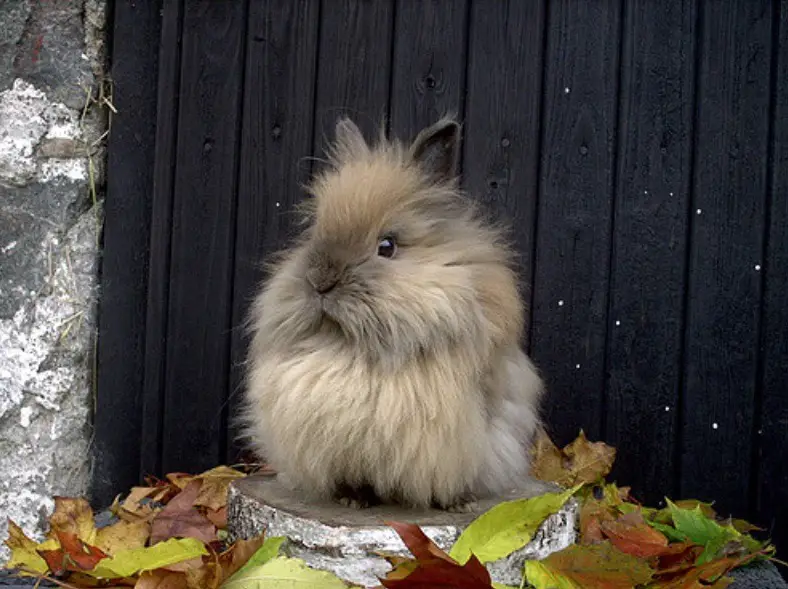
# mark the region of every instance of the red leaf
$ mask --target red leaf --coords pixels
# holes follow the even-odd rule
[[[38,551],[49,567],[53,574],[60,575],[68,571],[77,572],[93,570],[98,562],[109,556],[98,548],[85,543],[75,534],[57,530],[56,532],[61,548],[54,550],[42,550]]]
[[[426,589],[432,587],[453,587],[459,589],[492,589],[489,572],[473,554],[466,564],[461,566],[431,541],[417,525],[397,522],[385,522],[396,531],[416,559],[417,568],[403,579],[397,568],[393,578],[381,579],[382,585],[389,589]]]

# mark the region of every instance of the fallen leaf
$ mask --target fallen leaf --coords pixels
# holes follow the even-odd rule
[[[131,522],[121,520],[117,522],[99,530],[96,535],[95,546],[101,549],[109,555],[113,555],[119,551],[137,548],[144,547],[150,534],[151,525],[146,521],[142,520]]]
[[[215,511],[224,508],[227,503],[227,496],[230,483],[234,480],[245,477],[245,474],[227,466],[220,466],[203,473],[194,478],[203,482],[194,505],[203,506]]]
[[[462,533],[450,550],[451,557],[460,563],[465,563],[473,553],[481,562],[486,563],[500,559],[525,546],[546,518],[558,511],[577,490],[579,486],[560,493],[548,493],[530,498],[504,502],[495,506],[474,520]]]
[[[40,574],[46,573],[48,569],[46,561],[42,557],[37,551],[38,546],[34,541],[27,537],[21,528],[13,520],[8,519],[8,537],[4,543],[11,552],[10,558],[5,566],[8,568],[22,568]]]
[[[215,526],[219,529],[225,529],[227,526],[227,507],[225,506],[218,510],[213,510],[208,507],[205,511],[205,515],[208,520]]]
[[[54,510],[49,519],[50,530],[47,536],[51,539],[56,539],[58,532],[74,535],[85,543],[90,545],[94,544],[97,531],[95,527],[94,516],[92,509],[86,499],[56,496],[54,500]]]
[[[535,439],[532,452],[533,456],[532,471],[536,477],[542,480],[553,482],[565,487],[573,486],[579,483],[593,483],[605,477],[612,468],[616,453],[616,449],[601,442],[590,442],[582,430],[576,439],[561,450],[556,447],[544,431],[540,430]]]
[[[100,561],[91,574],[96,577],[109,579],[130,577],[144,571],[155,570],[209,554],[203,542],[194,538],[177,539],[173,538],[148,547],[136,548],[119,552],[113,556]]]
[[[235,541],[229,549],[218,556],[224,578],[228,579],[244,566],[251,562],[258,565],[263,564],[272,557],[277,555],[284,538],[277,537],[266,539],[263,534],[249,540],[240,539]]]
[[[74,533],[58,530],[54,531],[61,548],[53,550],[43,550],[39,548],[38,552],[46,562],[50,571],[56,575],[61,575],[68,571],[91,571],[101,560],[106,558],[107,554],[95,547],[87,544]]]
[[[199,481],[193,480],[159,512],[153,520],[150,539],[150,543],[154,544],[173,537],[190,537],[198,539],[207,544],[216,540],[216,527],[194,507],[194,502],[197,497],[201,483]]]
[[[604,543],[584,546],[574,544],[563,550],[551,554],[541,561],[527,560],[525,564],[525,576],[529,583],[537,589],[583,589],[587,588],[612,589],[630,589],[647,583],[651,580],[653,571],[643,560],[623,553],[614,548],[608,541]]]
[[[454,587],[458,589],[492,589],[489,573],[477,558],[473,555],[462,565],[443,551],[417,525],[398,522],[385,522],[395,530],[415,558],[413,562],[403,561],[391,571],[381,582],[383,586],[389,589],[401,589],[437,586]]]
[[[185,574],[161,570],[157,570],[141,574],[133,589],[188,589],[187,580]]]
[[[657,573],[653,587],[661,589],[722,589],[730,584],[734,580],[724,575],[736,565],[736,561],[732,559],[721,559],[698,566],[692,566],[666,573]]]
[[[656,558],[658,574],[664,574],[677,571],[689,567],[694,566],[698,557],[704,550],[703,546],[698,545],[691,542],[681,542],[669,545],[665,551]]]
[[[623,515],[615,520],[601,522],[600,529],[616,548],[622,552],[641,558],[648,558],[662,554],[668,548],[668,541],[665,536],[646,524],[642,516],[638,511]]]
[[[694,543],[704,546],[704,551],[698,559],[697,564],[702,565],[715,559],[728,541],[740,538],[741,534],[731,527],[725,528],[705,514],[701,506],[697,505],[692,509],[682,508],[668,499],[667,501],[677,532],[684,535]]]
[[[300,559],[278,556],[259,566],[251,567],[241,575],[236,575],[222,585],[222,589],[294,589],[298,588],[331,589],[345,589],[349,586],[340,579],[331,573],[310,568]]]

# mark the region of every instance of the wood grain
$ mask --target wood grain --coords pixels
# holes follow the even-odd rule
[[[545,11],[543,2],[522,2],[513,0],[491,4],[474,1],[471,12],[463,171],[464,184],[468,191],[486,205],[494,216],[508,223],[520,257],[519,268],[523,284],[522,295],[530,303],[537,198],[541,108]]]
[[[243,369],[248,343],[244,327],[250,304],[263,277],[262,266],[268,255],[285,246],[293,232],[294,206],[303,196],[300,186],[308,177],[309,161],[305,158],[311,154],[319,0],[271,0],[251,3],[247,47],[247,69],[244,102],[234,274],[231,384],[229,392],[230,423],[228,460],[235,461],[242,446],[237,439],[239,432],[234,419],[242,391],[244,374]]]
[[[559,442],[565,443],[576,436],[582,427],[591,438],[600,438],[604,411],[605,341],[608,325],[607,304],[615,154],[620,23],[620,3],[612,0],[593,2],[561,0],[549,3],[540,180],[533,305],[532,354],[545,376],[549,389],[546,404],[547,423]]]
[[[94,460],[91,496],[98,504],[109,504],[119,489],[129,487],[138,483],[141,446],[143,435],[143,378],[145,351],[145,321],[147,290],[147,257],[151,218],[151,197],[153,181],[153,146],[157,127],[156,97],[157,93],[157,48],[161,25],[159,18],[160,2],[139,3],[121,0],[115,6],[112,28],[114,37],[112,77],[115,84],[113,103],[118,112],[113,118],[108,143],[107,181],[104,209],[104,249],[101,262],[102,280],[99,310],[96,397],[94,428]]]
[[[622,57],[617,175],[610,296],[610,311],[613,324],[608,337],[607,425],[605,435],[610,443],[626,449],[618,454],[614,477],[631,485],[641,499],[655,504],[676,489],[675,457],[681,375],[688,213],[690,197],[692,139],[694,106],[694,59],[696,11],[695,0],[660,2],[637,0],[626,3]]]
[[[682,420],[681,495],[715,501],[720,513],[739,512],[748,508],[752,434],[759,338],[759,309],[761,302],[761,273],[766,202],[771,32],[770,1],[745,0],[725,3],[706,2],[702,5],[695,160],[691,233]]]
[[[225,441],[224,406],[228,387],[236,187],[244,63],[246,8],[245,2],[214,2],[210,0],[188,0],[184,8],[183,41],[181,71],[181,95],[188,98],[180,104],[178,128],[179,138],[176,153],[167,338],[163,426],[163,471],[198,472],[213,467],[224,458]]]
[[[390,128],[396,136],[409,141],[423,128],[433,123],[445,114],[462,115],[462,105],[465,88],[467,0],[426,0],[422,2],[399,0],[396,4],[395,35],[391,77]]]

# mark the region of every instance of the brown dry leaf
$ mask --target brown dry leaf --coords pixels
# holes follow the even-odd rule
[[[197,498],[194,503],[196,506],[204,506],[215,511],[220,509],[226,506],[228,490],[230,483],[234,480],[245,477],[245,474],[227,466],[219,466],[194,477],[203,482]]]
[[[140,520],[132,522],[121,520],[111,525],[100,529],[96,534],[95,545],[110,555],[114,555],[117,551],[144,547],[150,535],[151,526],[149,522],[144,520]]]
[[[158,570],[142,573],[134,586],[134,589],[188,589],[186,575],[183,573],[173,572],[157,569]]]
[[[222,568],[216,561],[204,563],[204,566],[186,571],[187,585],[188,589],[218,589],[222,583],[227,577],[223,576]]]
[[[652,577],[653,571],[643,560],[620,552],[608,542],[583,546],[574,544],[563,550],[551,554],[542,561],[526,561],[526,574],[530,583],[534,584],[541,577],[542,581],[558,578],[568,580],[578,587],[593,587],[603,589],[628,589],[648,583]],[[545,586],[543,582],[536,586]]]
[[[616,449],[602,442],[590,442],[582,429],[576,439],[561,450],[556,447],[544,430],[540,430],[536,437],[532,452],[533,456],[533,474],[539,479],[556,483],[564,487],[569,487],[581,483],[593,483],[607,475],[611,470],[616,454]]]
[[[227,550],[219,555],[218,559],[223,572],[223,578],[226,579],[233,575],[238,570],[254,555],[263,544],[266,537],[262,534],[250,540],[239,539]]]
[[[661,589],[723,589],[732,583],[733,579],[724,575],[737,564],[737,559],[726,558],[707,563],[700,566],[690,566],[671,572],[662,571],[657,573],[653,587]]]
[[[193,506],[198,495],[201,481],[193,480],[160,511],[153,521],[150,539],[150,545],[174,537],[193,537],[207,544],[216,540],[216,527]]]
[[[664,553],[668,547],[668,541],[665,536],[647,524],[639,512],[633,512],[622,516],[613,521],[601,521],[600,526],[601,530],[616,548],[622,552],[641,558],[650,558]]]
[[[134,522],[139,520],[150,521],[161,508],[151,504],[151,501],[155,501],[154,495],[160,491],[160,487],[133,487],[125,500],[120,503],[119,507],[115,513],[120,518],[126,521]],[[146,498],[149,500],[143,502]]]
[[[223,529],[227,527],[227,507],[225,506],[220,509],[215,511],[211,509],[206,509],[205,514],[206,518],[218,528]]]
[[[187,487],[190,482],[196,478],[195,476],[187,473],[175,472],[177,473],[168,473],[166,476],[167,481],[181,491],[183,491]]]
[[[75,498],[56,496],[54,500],[55,504],[54,510],[49,519],[50,529],[47,535],[48,539],[58,539],[58,531],[67,534],[72,534],[87,544],[93,544],[97,533],[92,509],[87,501],[83,498]]]

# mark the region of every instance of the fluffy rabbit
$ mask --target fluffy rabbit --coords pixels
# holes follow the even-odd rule
[[[460,125],[446,117],[420,133],[409,147],[383,137],[370,146],[354,123],[344,118],[337,123],[335,141],[329,150],[329,168],[314,179],[306,205],[306,228],[294,246],[280,255],[255,300],[250,316],[252,339],[249,353],[244,419],[250,444],[298,489],[314,497],[334,498],[358,507],[381,501],[456,510],[468,509],[475,497],[538,484],[529,477],[529,446],[539,422],[538,409],[543,386],[540,376],[519,345],[524,325],[524,313],[512,264],[513,255],[500,230],[483,221],[458,188],[456,173],[460,142]]]

